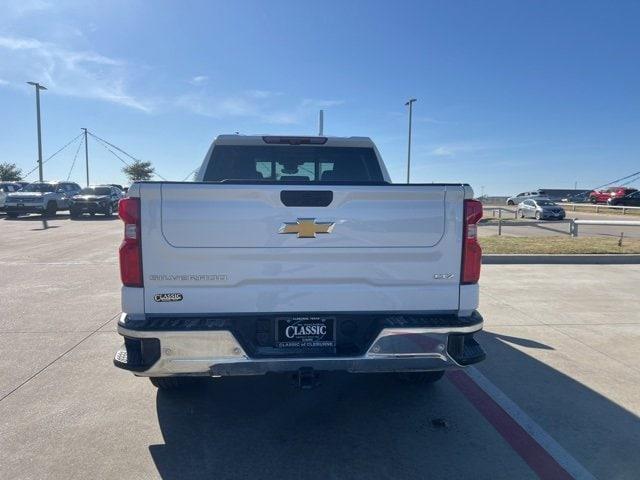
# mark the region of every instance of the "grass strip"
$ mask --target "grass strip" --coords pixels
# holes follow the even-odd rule
[[[634,238],[624,238],[620,247],[618,237],[581,237],[573,238],[569,236],[510,237],[504,236],[497,236],[480,237],[479,241],[485,254],[640,254],[640,239]]]

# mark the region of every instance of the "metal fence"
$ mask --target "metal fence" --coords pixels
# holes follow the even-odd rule
[[[579,232],[579,225],[593,225],[616,226],[627,226],[640,227],[640,221],[625,221],[603,220],[586,220],[572,219],[570,225],[570,233],[572,237],[577,237]]]
[[[496,218],[496,214],[497,212],[498,224],[498,235],[501,235],[502,231],[502,227],[503,211],[510,215],[513,214],[514,218],[517,218],[518,213],[517,209],[515,210],[510,209],[502,207],[492,207],[484,206],[483,209],[486,210],[490,210],[494,219]]]
[[[600,213],[600,209],[610,209],[616,211],[621,211],[624,216],[628,211],[635,211],[640,213],[640,207],[622,206],[604,205],[600,204],[582,203],[577,204],[575,203],[560,203],[558,204],[564,207],[571,207],[571,210],[575,212],[577,208],[595,208],[596,213]]]

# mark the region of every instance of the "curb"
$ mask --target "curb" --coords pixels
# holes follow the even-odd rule
[[[640,254],[598,254],[576,255],[556,255],[534,254],[485,254],[482,258],[482,264],[497,264],[501,265],[520,264],[559,264],[582,265],[633,264],[640,264]]]

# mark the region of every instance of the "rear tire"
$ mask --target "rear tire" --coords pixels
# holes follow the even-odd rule
[[[149,377],[149,379],[154,386],[160,390],[166,391],[177,390],[182,388],[188,384],[189,378],[187,377]]]
[[[103,212],[106,217],[111,217],[113,213],[113,208],[111,204],[112,203],[109,203]]]
[[[81,213],[75,210],[70,210],[70,218],[75,219],[80,217],[81,215]]]
[[[541,220],[541,216],[540,212],[536,212],[535,215],[535,219],[537,220]]]
[[[444,375],[445,371],[427,371],[425,372],[400,372],[396,374],[396,378],[400,381],[407,384],[427,384],[434,383],[440,380]]]
[[[510,200],[509,200],[508,202],[507,200],[507,205],[512,206],[516,204],[512,201]]]
[[[596,204],[597,202],[597,198],[595,197],[590,197],[589,201],[591,202],[589,203]]]

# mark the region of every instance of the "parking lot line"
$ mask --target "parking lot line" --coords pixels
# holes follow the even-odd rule
[[[105,322],[89,333],[68,349],[27,378],[14,388],[2,396],[0,398],[0,402],[6,399],[22,387],[40,374],[56,362],[68,354],[100,330],[102,328],[111,322],[119,316],[118,314],[111,317]]]
[[[447,375],[449,379],[458,389],[498,432],[541,479],[548,480],[572,479],[581,480],[595,480],[594,476],[588,471],[570,454],[496,386],[491,382],[474,367],[470,367],[465,370],[450,371]]]

